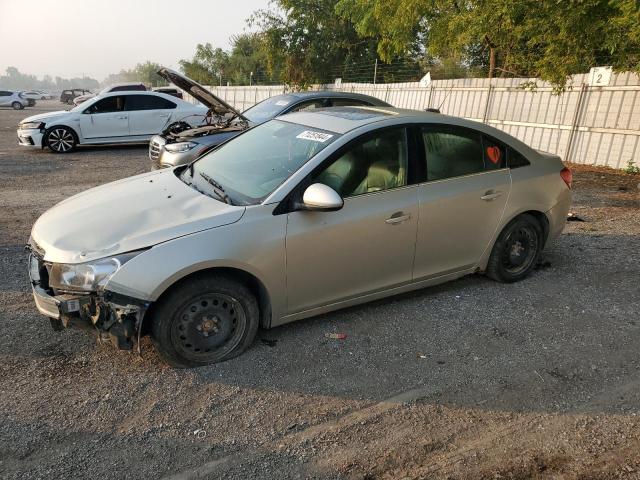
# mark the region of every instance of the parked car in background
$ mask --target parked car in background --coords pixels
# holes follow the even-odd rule
[[[22,92],[13,91],[7,90],[0,90],[0,107],[11,107],[15,110],[19,110],[24,108],[29,105],[29,100],[23,96]]]
[[[152,169],[171,167],[189,163],[199,156],[235,136],[250,127],[261,123],[283,114],[298,111],[337,106],[390,106],[389,104],[371,96],[345,92],[299,92],[275,96],[267,99],[241,113],[194,81],[175,71],[164,68],[158,72],[162,77],[181,88],[210,109],[204,125],[191,129],[178,125],[171,125],[159,135],[152,138],[149,147],[149,154]]]
[[[292,113],[269,121],[248,130],[187,166],[147,173],[98,187],[67,199],[43,214],[35,223],[30,237],[30,275],[36,307],[59,329],[74,326],[93,331],[122,348],[133,348],[141,325],[150,333],[155,346],[166,362],[179,367],[200,366],[236,357],[251,345],[259,326],[266,328],[481,272],[498,282],[518,282],[534,270],[541,251],[563,231],[571,199],[571,173],[557,156],[536,151],[504,132],[480,123],[433,113],[378,107],[344,107]]]
[[[138,82],[130,82],[128,83],[122,83],[113,85],[106,87],[97,94],[90,93],[76,97],[73,101],[74,105],[79,105],[87,100],[96,96],[111,92],[124,91],[144,91],[148,90],[146,86],[142,83]]]
[[[40,92],[33,90],[25,90],[27,91],[22,91],[23,96],[28,99],[39,100],[42,98],[42,94]]]
[[[48,100],[53,99],[53,95],[50,93],[45,91],[39,90],[35,90],[36,93],[37,91],[40,95],[40,100]]]
[[[154,92],[131,91],[107,93],[88,100],[84,103],[67,111],[50,112],[29,117],[25,119],[19,124],[17,132],[20,145],[42,148],[47,147],[55,153],[64,153],[72,151],[77,145],[93,144],[130,143],[147,142],[154,135],[164,130],[168,124],[177,121],[200,123],[207,110],[204,106],[192,104],[168,95]]]
[[[154,91],[171,95],[181,99],[183,98],[183,94],[182,93],[178,88],[172,87],[159,87],[153,89]]]
[[[60,102],[65,103],[71,105],[73,104],[73,99],[78,96],[93,93],[89,90],[83,89],[68,89],[62,91],[60,97]]]

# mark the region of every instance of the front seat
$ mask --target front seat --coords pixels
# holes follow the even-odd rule
[[[322,183],[332,188],[343,197],[350,195],[353,190],[353,186],[358,184],[362,177],[358,170],[358,158],[352,150],[343,155],[335,161],[315,179],[317,182]]]

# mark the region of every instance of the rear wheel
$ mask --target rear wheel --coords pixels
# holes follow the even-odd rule
[[[257,301],[248,288],[231,277],[216,275],[205,277],[198,277],[187,281],[179,285],[160,301],[155,311],[151,334],[155,346],[162,358],[172,366],[180,368],[198,367],[227,360],[238,355],[248,348],[254,340],[259,322],[259,311]]]
[[[23,104],[17,101],[16,101],[12,103],[12,108],[15,110],[20,110],[24,108]]]
[[[76,146],[78,142],[75,133],[69,127],[61,126],[55,126],[46,131],[43,140],[44,144],[52,151],[55,153],[67,153],[73,150]]]
[[[489,277],[497,281],[508,283],[519,281],[527,276],[535,266],[541,251],[543,243],[543,230],[535,217],[527,214],[523,214],[516,218],[506,226],[500,234],[494,246],[488,263],[486,272]]]

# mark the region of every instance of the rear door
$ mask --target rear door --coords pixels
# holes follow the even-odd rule
[[[129,122],[127,112],[124,111],[124,96],[110,96],[98,100],[86,108],[80,118],[80,126],[83,137],[87,139],[114,138],[114,139],[125,138],[129,135]]]
[[[479,260],[493,238],[504,212],[511,188],[511,177],[506,165],[506,149],[503,145],[471,129],[447,126],[420,126],[417,131],[419,144],[423,154],[423,182],[419,188],[419,219],[416,254],[413,278],[419,280],[464,270],[473,267]]]
[[[164,129],[177,105],[169,100],[158,96],[144,94],[139,95],[126,95],[125,109],[129,116],[129,130],[131,136],[147,136],[158,134]]]

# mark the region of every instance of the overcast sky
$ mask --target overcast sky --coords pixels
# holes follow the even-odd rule
[[[229,37],[247,29],[245,21],[254,11],[269,6],[267,0],[56,0],[0,0],[0,71],[3,75],[7,66],[15,66],[23,73],[35,74],[39,77],[45,74],[70,78],[85,75],[101,81],[109,74],[133,67],[136,63],[148,60],[170,67],[176,68],[180,59],[193,57],[197,43],[209,42],[224,49],[229,48]]]

